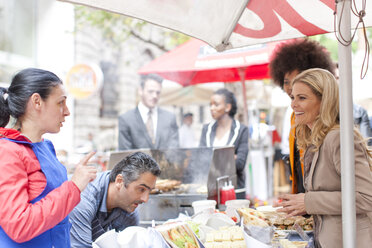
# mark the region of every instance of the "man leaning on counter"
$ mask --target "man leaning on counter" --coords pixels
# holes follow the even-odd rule
[[[101,235],[110,230],[122,231],[129,226],[134,226],[139,224],[139,217],[136,209],[139,205],[148,201],[150,192],[155,186],[157,177],[161,172],[159,166],[153,158],[141,152],[137,152],[126,157],[115,166],[112,171],[107,171],[97,175],[97,177],[81,194],[81,201],[70,214],[70,221],[72,225],[70,232],[71,242],[71,247],[92,247],[92,243]]]

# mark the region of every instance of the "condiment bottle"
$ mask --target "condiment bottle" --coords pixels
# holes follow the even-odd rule
[[[229,189],[229,185],[228,187],[227,182],[225,182],[225,184],[220,190],[220,204],[225,204],[226,201],[229,200],[229,193],[230,195]]]
[[[236,198],[235,190],[233,184],[232,186],[232,182],[230,179],[228,187],[229,196],[229,200],[235,200]]]

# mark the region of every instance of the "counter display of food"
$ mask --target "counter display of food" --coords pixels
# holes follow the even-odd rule
[[[184,213],[193,214],[192,202],[205,199],[212,199],[217,200],[217,179],[226,176],[232,181],[236,188],[236,173],[233,147],[221,147],[219,148],[205,147],[199,148],[188,148],[168,149],[152,150],[148,149],[132,150],[111,153],[109,162],[108,169],[112,169],[114,165],[126,156],[135,152],[140,151],[151,155],[157,162],[161,168],[162,172],[158,179],[156,188],[151,194],[148,202],[139,207],[140,216],[142,225],[149,225],[153,219],[158,223],[178,217],[179,213]]]
[[[183,216],[177,219],[169,220],[165,223],[146,228],[142,227],[134,226],[129,227],[118,233],[114,230],[107,232],[98,238],[94,243],[93,247],[102,248],[123,248],[136,247],[151,248],[155,247],[164,248],[249,248],[253,247],[258,248],[314,248],[314,242],[313,231],[307,229],[312,227],[312,218],[306,218],[299,216],[294,218],[288,217],[273,209],[272,211],[262,211],[246,207],[236,209],[239,216],[239,221],[227,212],[205,209],[190,217]],[[286,223],[286,226],[281,225],[282,221]]]

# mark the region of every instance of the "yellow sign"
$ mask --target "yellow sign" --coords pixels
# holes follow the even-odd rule
[[[66,83],[66,87],[69,93],[73,95],[77,99],[81,99],[86,98],[90,96],[99,90],[102,84],[103,74],[101,70],[98,66],[92,65],[83,64],[74,65],[70,70],[67,75]]]

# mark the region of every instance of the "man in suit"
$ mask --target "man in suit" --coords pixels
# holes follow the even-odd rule
[[[157,106],[162,87],[162,78],[155,74],[150,74],[141,77],[141,82],[139,90],[139,95],[141,100],[137,107],[127,112],[119,117],[119,150],[138,149],[142,148],[159,149],[175,148],[179,146],[178,128],[175,115]]]

